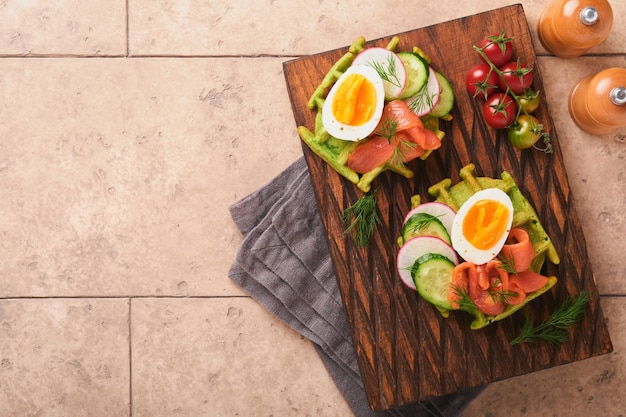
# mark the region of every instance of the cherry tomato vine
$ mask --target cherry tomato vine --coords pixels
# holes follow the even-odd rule
[[[466,76],[466,89],[475,98],[483,98],[483,116],[488,124],[496,129],[508,129],[508,137],[513,145],[521,149],[533,148],[546,153],[553,153],[549,132],[545,131],[543,126],[532,113],[540,106],[539,92],[532,89],[533,75],[533,68],[529,67],[519,59],[513,61],[513,38],[507,36],[505,30],[500,33],[487,36],[472,48],[480,55],[482,63],[476,65],[469,70]],[[537,146],[539,142],[543,142],[543,146]]]

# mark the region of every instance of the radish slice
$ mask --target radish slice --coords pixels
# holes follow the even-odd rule
[[[411,269],[417,259],[426,254],[432,253],[442,255],[458,266],[458,256],[452,247],[439,238],[428,236],[418,236],[407,241],[399,250],[397,258],[397,268],[401,281],[409,288],[415,290],[415,284],[412,276]]]
[[[453,221],[456,214],[454,209],[446,204],[438,202],[428,202],[419,205],[407,213],[403,221],[403,225],[414,215],[420,213],[426,213],[438,218],[445,228],[449,235],[451,235]]]
[[[426,85],[415,95],[405,100],[407,104],[412,111],[419,116],[427,115],[437,104],[440,96],[440,86],[435,71],[429,66],[429,76]]]
[[[406,69],[402,61],[395,52],[381,47],[373,47],[364,50],[354,58],[352,65],[366,65],[374,68],[383,80],[383,84],[385,93],[385,100],[390,101],[398,98],[404,89],[406,82]]]

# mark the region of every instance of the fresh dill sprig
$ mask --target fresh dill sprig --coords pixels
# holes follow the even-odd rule
[[[440,221],[439,219],[442,215],[438,216],[434,216],[426,213],[416,213],[410,218],[410,222],[406,222],[408,227],[407,230],[414,233],[416,232],[420,232],[427,228],[430,224],[436,221]]]
[[[468,291],[464,290],[456,284],[453,284],[452,289],[455,295],[459,297],[457,303],[460,309],[469,313],[474,314],[479,310],[478,308],[471,298]]]
[[[528,315],[518,336],[509,343],[513,345],[525,342],[530,343],[536,343],[540,340],[544,340],[554,345],[560,344],[568,340],[568,328],[576,325],[584,318],[584,310],[589,301],[589,293],[586,291],[582,291],[575,299],[571,297],[566,300],[545,320],[538,326],[533,325]]]
[[[390,118],[385,118],[381,124],[379,129],[374,133],[387,139],[388,142],[391,143],[393,138],[397,132],[398,122],[395,117],[388,117]]]
[[[357,246],[367,248],[370,240],[374,233],[377,224],[382,223],[377,211],[376,198],[378,188],[369,191],[357,200],[354,204],[343,211],[343,221],[346,226],[345,233],[352,233]]]
[[[402,165],[405,160],[405,156],[407,152],[408,152],[417,145],[411,142],[405,140],[399,137],[396,144],[395,144],[390,162],[393,166],[398,166]]]
[[[510,303],[512,298],[515,298],[519,296],[516,292],[509,290],[500,290],[498,291],[491,291],[490,290],[489,295],[495,303],[496,302],[501,302],[506,304]]]
[[[369,62],[370,66],[372,66],[376,71],[382,79],[400,88],[401,84],[398,78],[396,67],[396,62],[394,57],[392,54],[388,54],[387,61],[387,68],[382,64],[378,62],[374,61]]]
[[[426,87],[422,87],[426,90],[422,93],[418,93],[411,102],[409,106],[410,109],[417,114],[421,113],[424,109],[433,107],[434,100],[438,93],[429,94]]]
[[[387,140],[391,145],[395,141],[393,152],[390,162],[392,165],[399,166],[404,162],[404,157],[408,151],[417,146],[416,144],[403,139],[400,135],[397,135],[398,123],[397,119],[394,117],[390,117],[384,119],[379,128],[375,133],[376,134],[387,139]]]
[[[518,276],[519,274],[516,268],[515,261],[513,257],[509,258],[505,258],[502,254],[497,257],[500,262],[499,268],[510,274],[514,274],[514,275]]]

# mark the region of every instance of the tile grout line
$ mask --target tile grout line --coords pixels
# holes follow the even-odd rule
[[[128,350],[129,380],[129,417],[133,417],[133,378],[132,355],[132,301],[133,301],[132,297],[128,297]]]
[[[125,3],[125,26],[126,34],[125,32],[126,38],[126,58],[130,57],[130,39],[129,18],[129,4],[130,0],[126,0]]]
[[[244,54],[222,55],[188,54],[190,55],[162,54],[141,54],[131,55],[129,37],[127,36],[125,51],[119,54],[98,54],[94,55],[66,53],[54,54],[41,54],[37,53],[21,54],[0,54],[0,59],[12,59],[16,58],[25,59],[133,59],[137,60],[146,59],[180,59],[184,60],[189,59],[280,59],[287,60],[298,59],[308,55],[284,54]],[[624,53],[606,53],[602,54],[590,54],[580,58],[592,59],[597,58],[618,58],[626,56]],[[554,58],[554,56],[548,54],[544,55],[538,54],[537,58]]]
[[[0,301],[7,300],[37,300],[60,299],[142,299],[216,299],[239,298],[251,298],[251,295],[242,295],[79,295],[81,296],[63,295],[37,296],[0,296]],[[610,294],[607,296],[620,296],[623,294]]]
[[[132,349],[132,297],[128,297],[128,365],[129,367],[128,401],[129,408],[128,413],[129,417],[133,417],[133,372]],[[127,59],[130,55],[130,45],[129,22],[129,0],[125,0],[125,33],[126,43],[125,47],[126,51],[125,56]]]
[[[148,59],[153,58],[162,59],[160,58],[169,59],[261,59],[265,58],[286,59],[297,59],[304,55],[299,55],[289,54],[285,55],[281,54],[243,54],[221,55],[191,54],[186,55],[168,54],[141,54],[131,55],[129,39],[127,36],[126,49],[123,53],[115,54],[90,54],[62,53],[46,54],[38,53],[16,54],[0,54],[0,59],[7,58],[36,59],[61,59],[65,58],[80,59]]]
[[[161,295],[157,296],[153,295],[114,295],[108,296],[104,295],[80,296],[66,296],[61,295],[57,296],[10,296],[0,297],[0,301],[33,300],[57,300],[70,299],[83,300],[92,299],[96,300],[117,299],[126,299],[131,300],[135,299],[178,300],[190,299],[203,300],[226,299],[253,299],[253,297],[249,295],[220,295],[216,296],[204,295],[181,296],[171,295]],[[626,298],[626,292],[622,292],[618,293],[598,293],[599,297],[604,298]]]

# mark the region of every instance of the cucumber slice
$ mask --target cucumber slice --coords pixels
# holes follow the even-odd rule
[[[427,202],[417,206],[407,213],[403,221],[403,234],[404,236],[405,226],[416,215],[420,213],[425,213],[435,217],[442,223],[449,238],[451,234],[452,226],[456,214],[455,210],[446,204],[438,202]],[[406,239],[402,236],[401,244],[409,239]]]
[[[415,286],[418,292],[425,300],[439,308],[450,310],[452,307],[448,299],[448,294],[452,279],[452,275],[455,265],[452,261],[442,256],[433,256],[423,261],[417,266],[414,277]]]
[[[436,71],[435,72],[436,76],[439,82],[439,86],[440,90],[439,100],[436,106],[430,111],[430,115],[436,117],[443,117],[451,112],[454,104],[454,93],[452,88],[449,82],[443,75]]]
[[[405,242],[412,238],[418,236],[433,236],[441,239],[450,245],[451,241],[450,237],[445,227],[439,218],[427,213],[422,212],[413,214],[404,225],[402,231],[402,237]]]
[[[412,111],[419,116],[423,116],[431,112],[431,111],[438,103],[440,95],[440,91],[439,82],[437,78],[436,73],[432,68],[429,68],[429,74],[426,85],[414,95],[404,100]]]
[[[396,260],[396,264],[399,276],[402,282],[409,288],[415,290],[416,288],[412,273],[416,260],[427,254],[438,254],[447,258],[456,265],[458,262],[458,256],[452,247],[439,238],[430,236],[418,236],[407,241],[399,250]]]
[[[425,60],[417,54],[410,52],[399,52],[397,55],[403,63],[406,70],[406,83],[402,92],[398,98],[401,99],[406,99],[413,96],[423,89],[426,84],[429,77],[429,67]]]
[[[398,98],[404,90],[407,80],[407,71],[403,62],[396,53],[385,48],[379,47],[366,48],[353,59],[352,66],[359,65],[365,65],[374,68],[383,81],[385,96],[385,100],[390,101]]]
[[[421,264],[430,260],[435,259],[448,260],[446,261],[452,262],[450,259],[443,255],[438,253],[426,253],[418,258],[414,263],[410,270],[414,281],[417,270]]]

